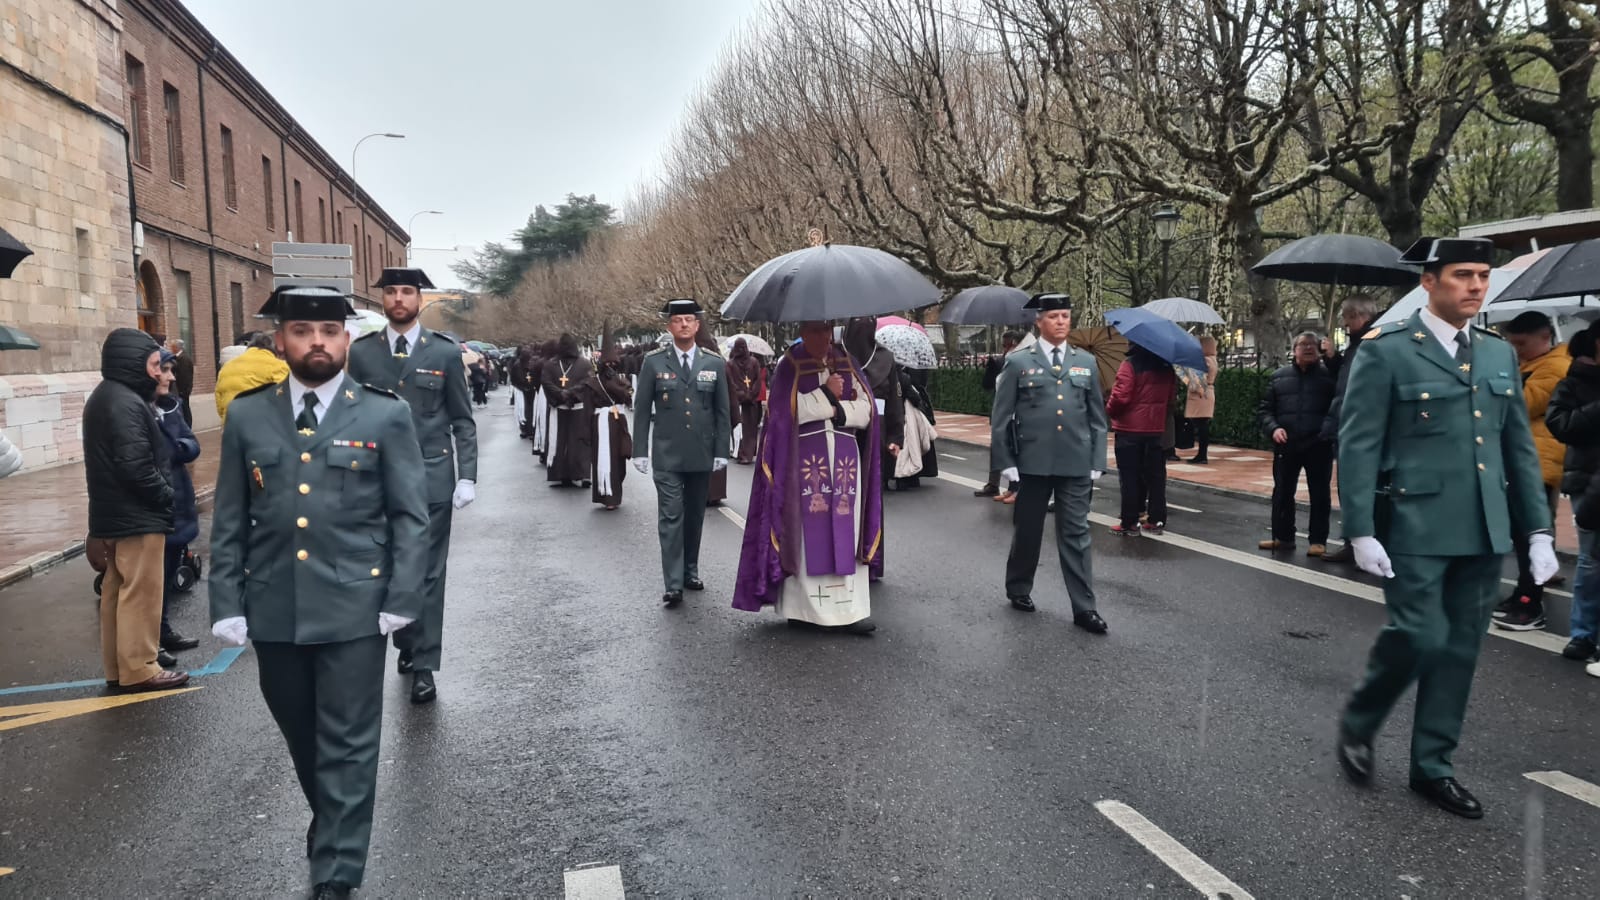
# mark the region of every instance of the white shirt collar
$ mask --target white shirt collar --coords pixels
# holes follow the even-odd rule
[[[314,393],[319,400],[315,413],[319,422],[324,418],[337,397],[346,375],[341,371],[326,383],[314,389],[309,388],[303,384],[292,374],[288,378],[291,402],[291,410],[296,418],[303,410],[303,398],[308,393]]]
[[[697,358],[698,346],[692,346],[686,351],[678,348],[675,343],[672,346],[672,352],[676,361],[682,362],[684,354],[687,353],[690,368],[695,364]]]
[[[1456,334],[1467,333],[1470,341],[1470,324],[1461,328],[1457,328],[1433,313],[1425,304],[1419,311],[1420,318],[1425,327],[1432,333],[1449,356],[1454,357],[1459,347],[1456,341]]]
[[[1053,351],[1060,349],[1064,358],[1068,353],[1069,344],[1066,341],[1059,345],[1053,344],[1044,338],[1040,337],[1036,340],[1047,360]]]
[[[397,331],[392,323],[386,326],[385,333],[389,347],[392,353],[398,338],[402,335],[406,337],[408,346],[408,353],[415,351],[420,323],[413,321],[410,328],[405,331]]]

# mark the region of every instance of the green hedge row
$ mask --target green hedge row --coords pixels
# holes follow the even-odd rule
[[[1272,369],[1229,369],[1219,370],[1216,386],[1217,402],[1211,428],[1212,442],[1233,446],[1266,449],[1268,442],[1257,424],[1257,408],[1269,382]],[[987,416],[992,405],[992,395],[982,389],[983,372],[982,368],[939,368],[930,372],[929,391],[935,408],[942,411]]]

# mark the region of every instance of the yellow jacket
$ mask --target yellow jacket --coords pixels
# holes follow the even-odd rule
[[[262,385],[278,383],[288,377],[289,369],[286,363],[271,352],[260,348],[251,348],[223,365],[218,373],[215,390],[215,399],[219,414],[225,424],[227,407],[239,393]]]
[[[1567,346],[1561,345],[1538,358],[1520,364],[1520,371],[1523,381],[1524,395],[1535,445],[1540,459],[1542,479],[1547,486],[1556,487],[1561,479],[1566,446],[1553,436],[1545,423],[1546,408],[1557,384],[1566,376],[1571,360]]]

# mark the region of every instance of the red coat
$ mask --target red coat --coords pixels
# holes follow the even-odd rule
[[[1176,376],[1169,366],[1136,373],[1131,362],[1126,360],[1120,364],[1111,393],[1106,404],[1111,430],[1118,433],[1147,434],[1162,434],[1165,430],[1166,419],[1175,388]]]

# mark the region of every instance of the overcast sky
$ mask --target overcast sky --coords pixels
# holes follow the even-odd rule
[[[412,234],[415,248],[478,247],[486,240],[505,240],[540,203],[553,207],[569,193],[589,194],[620,208],[633,185],[652,172],[693,91],[711,71],[724,44],[757,10],[758,0],[309,0],[183,0],[194,14],[340,164],[349,169],[353,145],[369,132],[406,134],[405,140],[372,139],[362,146],[355,167],[356,178],[403,227],[421,209],[439,209],[445,214],[418,216]],[[458,284],[448,264],[466,254],[418,250],[415,259],[441,287]]]

